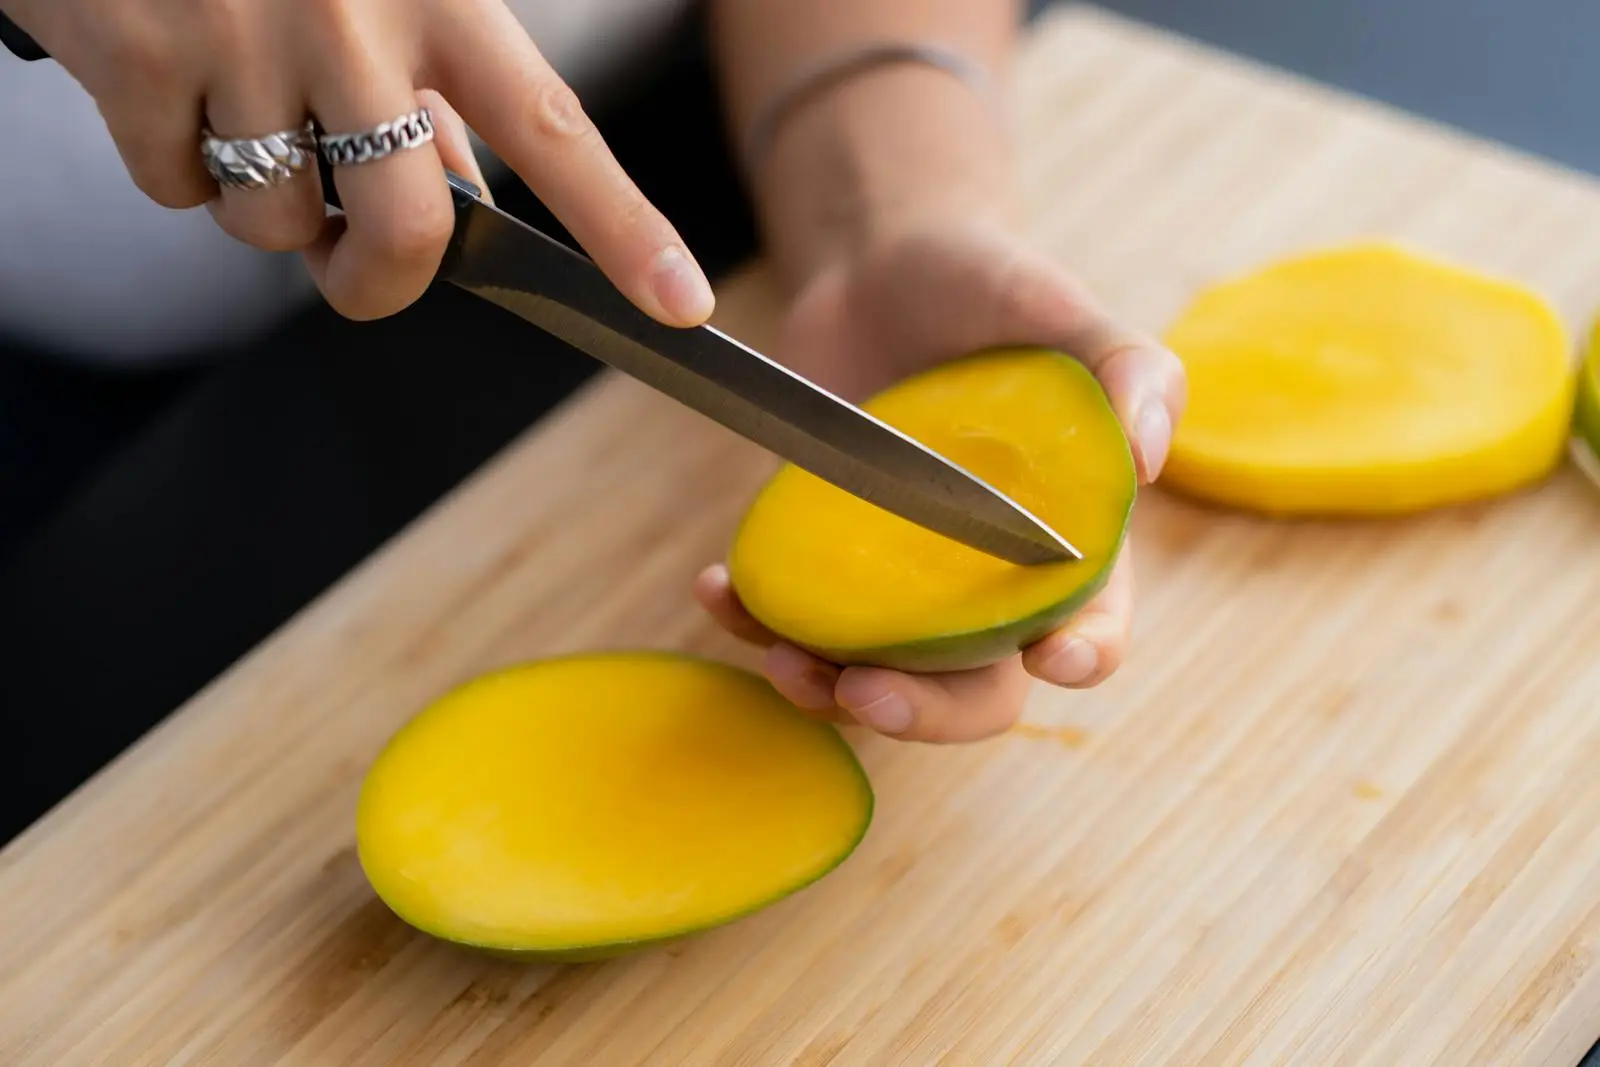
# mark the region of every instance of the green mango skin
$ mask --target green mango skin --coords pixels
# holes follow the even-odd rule
[[[581,946],[554,948],[520,947],[469,942],[452,936],[448,931],[427,927],[395,912],[399,919],[427,936],[502,960],[529,965],[576,965],[597,963],[656,950],[685,941],[697,935],[732,924],[749,917],[814,884],[833,872],[852,855],[866,835],[873,817],[874,795],[867,786],[867,801],[858,833],[840,852],[830,865],[809,879],[785,888],[739,912],[690,930],[674,931],[655,938]],[[867,781],[865,771],[856,762],[864,787]],[[841,734],[840,743],[846,745]]]
[[[626,956],[646,953],[688,940],[696,935],[733,924],[766,909],[816,883],[842,865],[856,849],[864,838],[872,820],[873,800],[870,790],[859,831],[828,867],[811,878],[783,889],[767,899],[756,902],[742,911],[691,930],[676,931],[652,938],[592,945],[554,948],[522,947],[471,942],[452,936],[448,930],[429,927],[390,909],[403,922],[429,937],[506,961],[530,965],[578,965],[604,962]]]
[[[1597,328],[1594,340],[1579,373],[1576,393],[1574,423],[1574,450],[1579,464],[1589,476],[1600,483],[1600,328]]]
[[[1056,630],[1100,593],[1108,582],[1125,542],[1134,501],[1130,496],[1127,515],[1123,519],[1123,534],[1098,575],[1091,581],[1079,587],[1072,595],[1034,614],[1011,623],[972,632],[942,635],[894,646],[871,648],[830,648],[810,647],[806,649],[830,662],[845,666],[874,666],[911,673],[930,674],[977,669],[1005,661]]]

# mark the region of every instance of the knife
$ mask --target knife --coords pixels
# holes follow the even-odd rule
[[[482,200],[475,184],[447,171],[455,212],[455,228],[437,276],[514,314],[574,348],[637,379],[799,467],[868,502],[972,548],[1021,566],[1082,559],[1081,553],[1032,514],[982,480],[866,412],[710,326],[684,329],[662,325],[634,306],[587,257]],[[49,58],[46,52],[0,14],[0,42],[23,59]],[[341,207],[329,164],[319,158],[325,200],[336,209]]]

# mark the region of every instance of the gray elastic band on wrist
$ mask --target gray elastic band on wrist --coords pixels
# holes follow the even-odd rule
[[[956,51],[930,42],[873,42],[829,56],[803,71],[772,96],[751,122],[744,143],[742,160],[746,173],[753,173],[764,157],[784,119],[807,99],[859,73],[879,66],[903,63],[924,65],[943,70],[965,83],[994,105],[993,85],[988,71],[978,63]]]

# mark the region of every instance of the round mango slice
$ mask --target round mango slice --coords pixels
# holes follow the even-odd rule
[[[359,798],[356,824],[359,861],[378,896],[404,921],[436,937],[502,955],[533,960],[586,960],[613,956],[725,924],[784,898],[827,874],[852,852],[866,831],[873,811],[873,792],[854,754],[834,727],[805,717],[761,678],[739,669],[679,654],[594,653],[532,663],[480,677],[443,695],[397,732],[370,767]]]
[[[1203,290],[1166,333],[1166,341],[1187,365],[1190,405],[1176,432],[1163,483],[1191,496],[1228,506],[1282,516],[1356,516],[1406,513],[1503,494],[1545,477],[1559,463],[1570,425],[1572,375],[1569,341],[1556,311],[1529,289],[1386,243],[1359,243],[1297,256]]]

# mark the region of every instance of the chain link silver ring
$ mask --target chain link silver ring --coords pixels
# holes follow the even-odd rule
[[[309,168],[315,159],[316,143],[313,124],[309,121],[300,129],[281,131],[257,138],[221,138],[208,129],[203,129],[200,150],[207,170],[223,189],[259,190],[285,184]]]
[[[432,116],[427,108],[421,108],[363,132],[320,135],[318,142],[323,158],[332,166],[358,165],[377,161],[397,152],[418,147],[433,141],[435,131]]]

